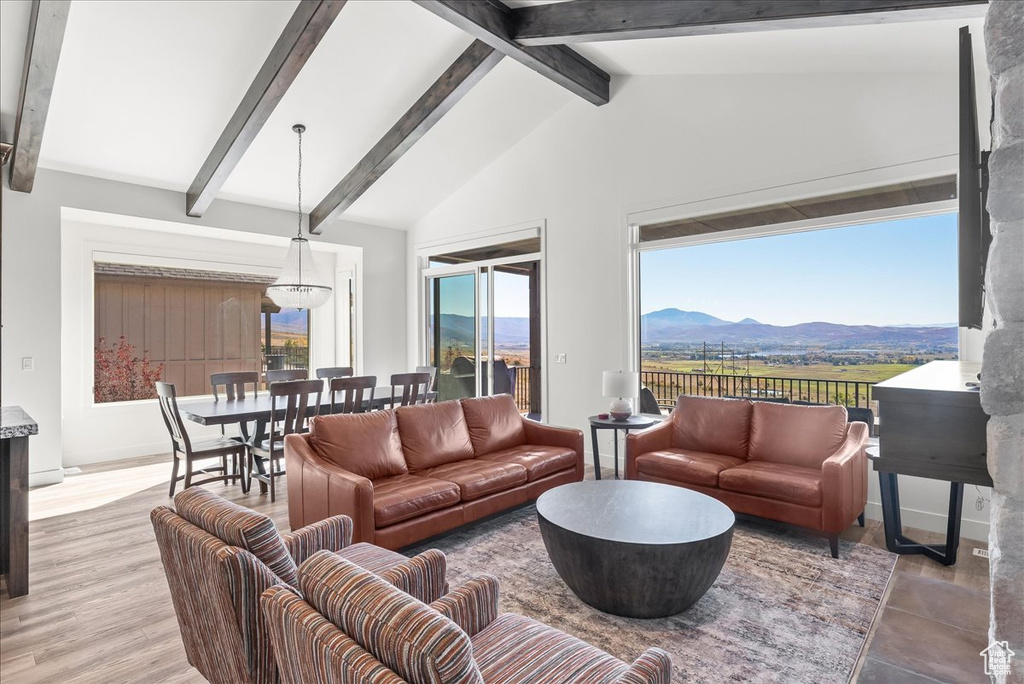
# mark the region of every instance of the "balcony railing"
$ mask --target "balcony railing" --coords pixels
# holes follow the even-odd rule
[[[514,389],[513,393],[518,409],[524,413],[529,413],[534,410],[531,406],[531,393],[530,389],[539,369],[534,367],[526,366],[510,366],[509,369],[514,375],[513,385]]]
[[[783,399],[821,404],[837,404],[849,407],[872,408],[872,382],[809,378],[765,377],[718,374],[688,373],[665,371],[641,371],[641,382],[653,392],[661,408],[673,408],[680,394],[707,396],[748,397],[754,399]]]
[[[269,352],[264,356],[265,369],[270,370],[297,369],[309,369],[309,346],[271,346]]]

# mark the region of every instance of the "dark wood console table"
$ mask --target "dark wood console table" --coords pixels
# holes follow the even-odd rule
[[[35,421],[19,407],[3,407],[0,412],[0,503],[0,573],[5,574],[9,598],[22,596],[28,593],[28,437],[38,433],[38,427]]]
[[[887,547],[892,552],[902,554],[922,554],[946,565],[955,565],[959,543],[964,484],[992,486],[986,463],[986,432],[988,417],[981,408],[979,391],[977,387],[980,365],[957,361],[934,361],[873,386],[873,395],[879,406],[879,448],[871,453],[874,469],[879,475],[881,500]],[[929,545],[916,542],[903,535],[897,478],[900,474],[951,482],[946,541],[945,545]]]

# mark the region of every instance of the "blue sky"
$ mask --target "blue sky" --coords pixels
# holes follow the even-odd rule
[[[523,275],[495,272],[495,316],[500,317],[529,317],[529,278]],[[474,316],[474,301],[473,294],[475,277],[470,275],[443,277],[441,288],[441,313]]]
[[[788,325],[813,321],[869,325],[949,323],[957,320],[957,225],[956,213],[648,252],[641,255],[641,313],[670,308],[704,312],[733,322],[750,317],[767,324]]]

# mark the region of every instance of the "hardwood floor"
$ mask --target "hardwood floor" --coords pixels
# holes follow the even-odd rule
[[[154,507],[171,503],[167,493],[170,466],[166,456],[85,467],[81,474],[67,477],[62,484],[32,490],[30,497],[30,595],[12,600],[0,592],[0,678],[5,684],[47,682],[205,682],[186,660],[148,515]],[[949,569],[918,556],[900,556],[890,590],[876,618],[853,680],[865,684],[907,682],[983,682],[976,641],[987,632],[988,598],[988,561],[971,555],[974,547],[985,546],[964,538],[959,564]],[[287,504],[283,497],[273,504],[254,487],[246,496],[238,486],[211,484],[208,489],[271,516],[281,529],[287,529]],[[866,528],[850,528],[843,538],[885,548],[880,523],[869,520]],[[912,536],[927,538],[927,533],[914,531]]]

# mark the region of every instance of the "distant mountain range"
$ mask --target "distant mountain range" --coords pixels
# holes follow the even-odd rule
[[[668,308],[641,316],[641,345],[709,342],[763,346],[770,345],[816,345],[852,347],[883,345],[888,347],[904,345],[933,346],[957,344],[957,326],[917,325],[897,325],[889,326],[847,325],[824,322],[810,322],[787,326],[767,325],[750,318],[734,322],[721,319],[705,313]]]
[[[521,344],[525,346],[529,344],[529,319],[525,317],[495,317],[495,341],[500,344]],[[452,314],[441,314],[442,344],[453,339],[462,344],[473,344],[475,340],[474,325],[474,317]],[[483,322],[486,326],[486,317]]]

